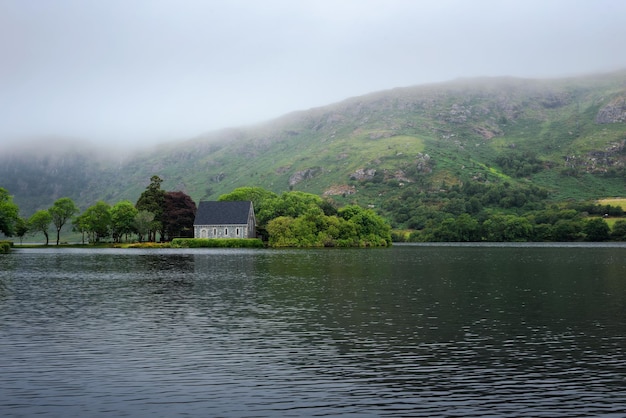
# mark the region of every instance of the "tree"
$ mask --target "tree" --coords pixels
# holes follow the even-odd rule
[[[364,209],[355,205],[349,205],[337,211],[340,217],[355,224],[358,237],[359,245],[366,246],[384,246],[391,245],[391,227],[386,221],[370,209]]]
[[[56,245],[59,246],[60,236],[60,232],[62,228],[65,224],[72,216],[78,212],[78,209],[73,200],[67,197],[62,198],[54,202],[53,206],[48,210],[52,218],[52,223],[55,225],[57,234],[56,239]]]
[[[615,240],[616,241],[626,241],[626,221],[624,220],[617,220],[613,226],[613,228],[611,234],[611,239]]]
[[[295,233],[293,226],[295,220],[290,217],[282,216],[272,219],[267,225],[267,230],[269,234],[269,244],[274,247],[295,247],[299,246],[299,240]]]
[[[221,195],[218,199],[218,201],[252,201],[255,210],[261,210],[265,201],[269,199],[273,199],[279,197],[274,193],[259,187],[240,187],[227,194]]]
[[[134,226],[138,235],[139,242],[142,242],[145,235],[149,233],[151,227],[152,221],[153,223],[155,217],[154,213],[145,210],[141,210],[134,216]]]
[[[585,235],[585,240],[597,242],[598,241],[607,241],[610,237],[610,228],[604,220],[600,218],[591,218],[586,220],[583,227],[583,232]]]
[[[73,227],[73,231],[80,232],[82,236],[82,244],[85,244],[85,234],[88,233],[88,229],[87,220],[84,213],[80,215],[75,217],[72,221]]]
[[[179,191],[180,192],[166,192],[164,196],[164,202],[162,219],[161,221],[168,240],[180,236],[190,236],[190,230],[193,237],[193,227],[196,211],[196,205],[189,195]]]
[[[22,244],[23,238],[28,232],[29,231],[28,226],[28,222],[25,218],[18,217],[18,218],[15,224],[15,235],[19,238],[20,242],[20,246]]]
[[[49,242],[49,236],[48,232],[50,225],[52,221],[52,217],[48,210],[39,210],[32,215],[29,219],[28,224],[28,228],[32,233],[38,232],[42,232],[44,235],[46,240],[45,245],[47,246]]]
[[[260,187],[240,187],[227,194],[221,195],[218,199],[218,201],[252,201],[258,225],[262,228],[264,228],[268,221],[281,215],[276,215],[273,207],[278,199],[280,199],[276,193],[266,190]]]
[[[281,216],[289,216],[295,218],[305,214],[310,211],[317,208],[321,208],[323,201],[321,197],[313,194],[299,191],[290,191],[282,194],[275,207],[276,215]]]
[[[320,208],[327,215],[336,215],[337,211],[330,201],[324,200],[320,197],[316,195],[299,191],[292,191],[283,193],[280,196],[272,192],[259,187],[242,187],[234,190],[230,193],[222,195],[217,199],[220,201],[252,201],[254,208],[258,226],[262,229],[273,219],[283,216],[295,218],[305,214],[314,208]]]
[[[519,217],[515,215],[494,214],[483,223],[483,235],[487,241],[496,242],[504,242],[527,241],[531,239],[533,235],[533,229],[532,225],[528,219],[523,217]]]
[[[156,235],[157,231],[161,231],[161,235],[163,235],[163,226],[161,222],[163,214],[164,198],[165,192],[160,187],[163,180],[155,175],[151,177],[151,182],[140,196],[135,206],[140,211],[145,210],[153,213],[155,217],[151,224],[148,234],[148,241],[156,241]]]
[[[13,235],[15,231],[14,230],[15,223],[18,218],[19,209],[17,205],[13,203],[12,198],[6,189],[0,187],[0,232],[9,237]]]
[[[480,238],[478,221],[465,212],[456,218],[451,217],[444,219],[434,231],[433,236],[437,241],[452,242],[459,242],[478,241]]]
[[[286,192],[279,196],[259,188],[238,188],[232,193],[220,196],[219,200],[251,200],[255,206],[256,219],[261,229],[267,232],[269,245],[276,247],[365,246],[384,246],[391,245],[391,226],[374,212],[357,206],[350,206],[338,211],[331,202],[313,194],[297,191]]]
[[[99,201],[94,205],[88,208],[80,217],[80,223],[86,232],[91,235],[92,242],[99,242],[100,239],[110,236],[111,220],[110,205],[103,201]]]
[[[111,218],[111,230],[114,241],[120,243],[122,236],[127,235],[136,231],[135,224],[135,216],[137,215],[138,211],[132,203],[127,200],[123,200],[112,206],[110,210]]]
[[[555,224],[552,229],[552,241],[562,242],[575,241],[579,240],[583,227],[581,221],[576,219],[560,219]]]

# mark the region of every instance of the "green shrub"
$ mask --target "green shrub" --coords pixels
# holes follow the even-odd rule
[[[9,241],[0,241],[0,254],[8,253],[10,249],[13,245],[13,243]]]

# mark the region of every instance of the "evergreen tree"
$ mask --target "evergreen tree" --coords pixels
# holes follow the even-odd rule
[[[154,214],[154,219],[151,224],[150,229],[148,232],[148,241],[156,241],[156,233],[160,231],[163,237],[163,226],[161,221],[163,217],[163,212],[165,193],[161,188],[161,183],[164,181],[158,176],[155,175],[151,177],[151,182],[140,196],[135,206],[138,211],[147,211]]]

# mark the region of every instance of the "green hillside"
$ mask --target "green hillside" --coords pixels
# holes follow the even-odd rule
[[[450,192],[451,188],[474,184],[526,189],[533,187],[544,190],[551,201],[580,200],[626,195],[626,71],[611,74],[554,80],[532,80],[508,78],[469,79],[445,83],[394,89],[353,98],[329,106],[293,113],[264,124],[215,132],[142,152],[120,161],[101,158],[91,150],[49,150],[4,152],[0,158],[0,185],[9,191],[26,217],[38,209],[49,207],[56,198],[70,196],[83,209],[100,199],[113,203],[123,199],[135,201],[155,174],[164,179],[163,189],[185,191],[196,201],[213,199],[240,186],[259,186],[273,191],[300,190],[329,197],[339,205],[353,203],[376,208],[389,217],[396,227],[406,227],[409,216],[399,216],[393,209],[414,196],[431,199]]]

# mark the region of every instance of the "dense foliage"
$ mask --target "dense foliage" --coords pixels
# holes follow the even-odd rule
[[[108,238],[111,233],[111,206],[107,203],[103,201],[99,201],[94,205],[86,209],[84,213],[79,216],[76,221],[76,225],[81,232],[88,234],[90,241],[96,243],[103,239]]]
[[[338,210],[328,201],[316,195],[297,191],[285,192],[281,196],[254,186],[235,189],[232,193],[220,196],[219,200],[252,200],[255,207],[259,231],[266,236],[271,247],[324,247],[385,246],[391,245],[391,227],[385,220],[371,210],[351,205]]]
[[[551,203],[547,200],[544,192],[535,188],[517,189],[499,186],[483,186],[477,187],[462,187],[454,188],[443,198],[405,196],[408,204],[390,202],[390,205],[396,205],[398,212],[409,226],[411,232],[403,236],[395,235],[396,240],[427,242],[463,242],[478,241],[501,242],[528,241],[546,242],[623,240],[623,221],[618,219],[623,216],[622,207],[589,203],[576,203],[568,202],[560,204]],[[615,223],[612,230],[606,221],[610,217]]]
[[[17,205],[13,202],[13,198],[9,194],[7,190],[0,187],[0,233],[10,237],[14,234],[14,226],[18,218],[19,209]]]
[[[175,237],[193,237],[193,226],[197,209],[194,201],[186,194],[182,192],[166,192],[163,201],[162,222],[165,240],[171,240]]]
[[[137,228],[135,219],[139,211],[137,209],[129,200],[124,200],[117,203],[110,208],[111,220],[110,228],[112,237],[115,242],[120,242],[123,236],[128,240],[128,235],[137,232]]]

